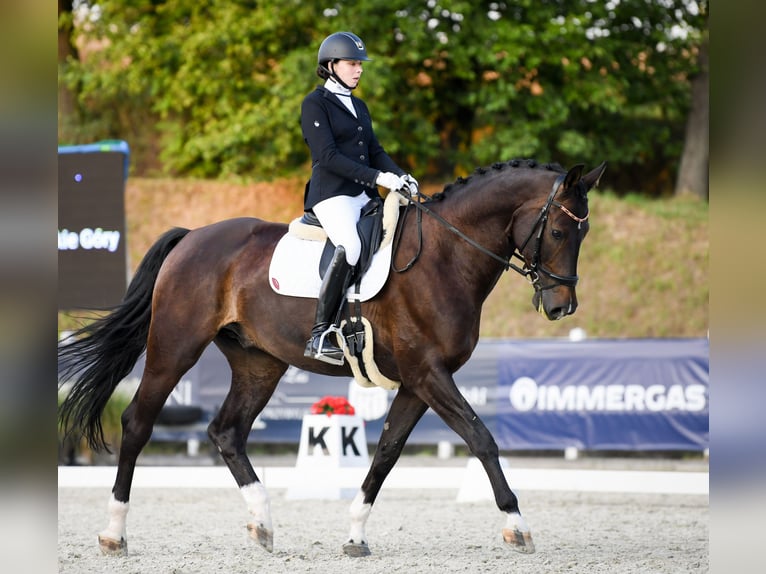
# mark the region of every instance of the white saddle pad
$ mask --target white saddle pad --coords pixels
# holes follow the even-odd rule
[[[317,298],[322,281],[319,272],[319,261],[326,242],[321,241],[302,239],[288,232],[278,243],[270,264],[269,281],[273,290],[279,294],[300,297]],[[390,241],[374,255],[369,269],[363,276],[358,297],[355,292],[355,285],[351,286],[347,293],[348,299],[365,301],[376,295],[384,285],[388,277],[390,266],[392,246]]]

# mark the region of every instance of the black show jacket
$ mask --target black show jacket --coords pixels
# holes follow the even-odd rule
[[[392,172],[402,176],[405,172],[397,166],[378,141],[374,133],[368,108],[362,100],[353,96],[351,98],[358,117],[354,116],[338,98],[323,86],[318,86],[316,90],[307,95],[302,104],[301,113],[301,124],[303,136],[311,152],[312,172],[304,197],[304,209],[309,210],[320,201],[340,195],[356,196],[363,191],[370,197],[377,195],[376,178],[380,172]]]

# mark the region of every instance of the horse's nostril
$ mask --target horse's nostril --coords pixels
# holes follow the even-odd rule
[[[567,308],[563,307],[556,307],[551,310],[549,315],[552,320],[557,320],[561,319],[567,315]]]

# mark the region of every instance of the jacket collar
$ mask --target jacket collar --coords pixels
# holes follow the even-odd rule
[[[321,85],[317,86],[317,90],[321,92],[323,97],[351,116],[355,117],[350,111],[338,98],[333,92],[329,90]],[[356,97],[351,94],[351,95],[352,102]]]

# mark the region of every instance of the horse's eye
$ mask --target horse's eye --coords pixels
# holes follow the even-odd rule
[[[551,233],[553,238],[558,240],[563,238],[563,232],[557,229],[553,229]]]

